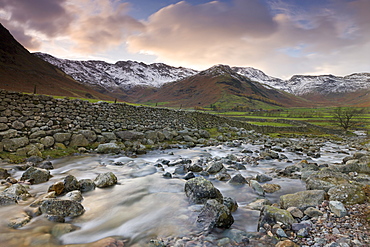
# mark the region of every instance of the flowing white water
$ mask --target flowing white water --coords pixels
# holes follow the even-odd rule
[[[118,184],[108,188],[99,188],[83,194],[84,198],[82,203],[87,211],[81,216],[69,221],[80,228],[76,231],[63,235],[59,240],[59,244],[67,244],[90,243],[109,236],[119,236],[129,240],[129,244],[146,242],[153,237],[183,236],[200,231],[196,227],[195,223],[200,207],[189,204],[184,193],[185,180],[180,175],[168,180],[161,175],[165,172],[174,172],[174,167],[156,167],[160,158],[173,162],[181,158],[190,159],[193,163],[201,159],[211,158],[216,159],[222,158],[232,154],[238,157],[255,156],[259,153],[245,154],[241,153],[242,148],[256,151],[260,149],[262,145],[243,144],[236,147],[223,146],[159,151],[154,151],[136,158],[105,155],[94,155],[70,157],[52,161],[55,169],[51,171],[53,177],[46,183],[30,186],[30,193],[36,197],[46,192],[49,186],[58,181],[62,181],[69,173],[79,179],[89,178],[93,179],[100,173],[111,171],[118,177]],[[261,173],[269,173],[272,168],[282,168],[304,159],[308,159],[319,164],[330,163],[340,163],[343,158],[353,151],[348,147],[328,142],[322,143],[321,152],[321,157],[312,159],[303,154],[283,150],[282,154],[286,155],[291,162],[275,160],[261,160],[258,165],[245,163],[246,170],[238,170],[228,169],[228,173],[232,176],[240,172],[246,178]],[[221,192],[225,196],[234,198],[239,203],[239,208],[234,214],[235,222],[232,227],[247,231],[256,231],[259,212],[244,207],[260,197],[247,185],[237,186],[218,180],[213,176],[207,177]],[[19,215],[25,206],[29,205],[34,199],[31,199],[18,205],[0,207],[0,243],[5,243],[5,246],[27,246],[27,241],[21,238],[40,226],[57,224],[46,220],[42,216],[37,217],[21,229],[15,230],[6,227],[9,219]],[[271,194],[266,194],[266,198],[273,202],[278,202],[279,196],[284,194],[297,192],[305,189],[304,183],[297,179],[281,178],[277,177],[268,183],[280,184],[281,190]],[[13,245],[8,238],[11,234],[23,244]],[[14,170],[13,177],[20,179],[22,172]],[[119,162],[124,165],[114,165]],[[12,165],[1,165],[7,167]]]

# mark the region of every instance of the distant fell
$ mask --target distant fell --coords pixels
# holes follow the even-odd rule
[[[242,107],[246,107],[257,108],[263,105],[266,107],[285,107],[293,105],[298,106],[307,106],[312,104],[305,100],[285,92],[263,85],[235,72],[232,68],[226,65],[218,65],[210,68],[190,77],[170,83],[166,83],[162,87],[150,90],[146,88],[138,89],[126,98],[126,100],[138,103],[152,102],[153,103],[160,102],[165,105],[172,106],[195,107],[205,107],[214,106],[223,108]]]

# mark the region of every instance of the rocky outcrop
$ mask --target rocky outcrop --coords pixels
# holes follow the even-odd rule
[[[46,200],[41,204],[40,209],[43,214],[54,216],[69,217],[76,217],[82,215],[85,211],[83,206],[78,202],[71,200],[49,199],[50,200]]]
[[[223,199],[223,197],[221,193],[218,189],[214,187],[212,183],[206,179],[202,177],[198,177],[188,180],[185,184],[185,193],[189,200],[194,203],[201,204],[205,203],[210,199],[214,199],[218,201],[220,203],[222,203]]]
[[[21,180],[24,181],[29,181],[34,184],[37,184],[42,183],[48,181],[51,176],[49,170],[33,167],[29,167],[22,175]]]
[[[206,202],[199,215],[198,216],[197,223],[203,228],[207,230],[211,230],[216,227],[219,228],[228,228],[234,223],[234,219],[228,207],[218,201],[214,199],[211,199]]]
[[[322,190],[306,190],[308,191],[303,191],[292,194],[288,194],[280,196],[280,207],[284,209],[286,209],[290,207],[296,207],[302,210],[303,210],[309,207],[318,205],[324,201],[326,193]]]
[[[94,182],[96,185],[96,187],[102,188],[111,186],[117,183],[117,178],[112,172],[109,172],[100,174],[95,178]]]
[[[262,211],[261,214],[258,225],[259,225],[258,229],[266,224],[271,225],[277,224],[275,223],[279,222],[283,224],[290,230],[291,226],[295,221],[293,217],[290,213],[289,211],[271,206],[265,205],[267,206],[264,206]]]

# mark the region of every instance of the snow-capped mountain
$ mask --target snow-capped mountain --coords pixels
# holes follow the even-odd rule
[[[291,93],[290,88],[284,86],[284,80],[266,75],[263,71],[250,67],[232,67],[233,70],[239,74],[245,76],[254,81],[256,81],[260,83],[265,84],[274,88],[289,92]]]
[[[233,67],[232,69],[238,73],[243,75],[253,80],[284,91],[300,96],[312,93],[325,95],[333,93],[347,93],[365,89],[370,89],[370,73],[357,73],[342,77],[331,75],[309,76],[311,75],[294,75],[288,80],[284,80],[266,75],[265,73],[260,70],[249,67]]]
[[[169,82],[177,81],[199,73],[209,73],[222,67],[222,73],[226,73],[228,69],[259,83],[297,95],[302,96],[314,93],[321,95],[348,93],[370,89],[370,73],[357,73],[342,77],[331,75],[310,76],[308,75],[294,75],[288,80],[283,80],[279,78],[269,76],[260,70],[250,67],[230,67],[226,65],[216,65],[207,70],[201,71],[180,67],[173,67],[162,63],[146,64],[141,62],[129,61],[120,61],[112,64],[102,61],[80,61],[60,59],[44,53],[33,53],[38,57],[58,67],[64,72],[80,82],[86,84],[100,86],[109,91],[113,91],[117,89],[123,89],[127,90],[136,86],[149,87],[160,87]]]
[[[292,77],[285,83],[285,87],[291,88],[293,94],[298,95],[303,95],[315,93],[324,95],[333,94],[347,93],[354,92],[361,90],[366,90],[370,89],[370,73],[357,73],[342,77],[331,75],[310,76],[306,75],[296,75]]]
[[[33,53],[38,57],[60,68],[64,72],[69,75],[74,79],[84,84],[96,85],[104,88],[109,91],[113,91],[118,88],[121,89],[129,89],[135,86],[154,87],[160,87],[165,83],[179,80],[195,74],[198,72],[191,69],[179,67],[174,67],[161,63],[156,63],[148,65],[144,63],[132,61],[119,61],[114,64],[112,64],[102,61],[79,61],[63,59],[60,59],[44,53]]]

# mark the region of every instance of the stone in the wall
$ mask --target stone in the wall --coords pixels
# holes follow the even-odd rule
[[[55,142],[60,143],[62,143],[70,140],[71,136],[72,136],[71,133],[55,133],[53,136],[55,140]]]
[[[11,129],[4,131],[0,132],[0,140],[13,138],[17,136],[18,132],[19,131],[12,129]]]
[[[43,130],[39,130],[37,131],[32,133],[29,137],[31,139],[35,139],[40,137],[44,137],[46,136],[46,132]]]
[[[115,133],[117,137],[123,140],[134,140],[143,139],[144,137],[144,133],[135,131],[117,131]]]
[[[84,135],[80,134],[73,134],[71,138],[71,140],[69,146],[74,147],[85,147],[89,145],[89,141],[86,139]]]
[[[41,138],[40,143],[44,145],[46,149],[47,148],[52,147],[54,145],[55,141],[53,137],[51,136],[47,136],[43,138]]]
[[[205,138],[210,138],[210,135],[208,131],[204,130],[199,130],[199,133],[200,137]]]
[[[4,146],[4,150],[11,152],[15,152],[17,149],[25,146],[28,145],[29,141],[30,140],[26,137],[18,137],[20,138],[5,139],[2,141]]]
[[[96,141],[97,137],[96,133],[94,131],[90,130],[82,130],[78,132],[83,135],[90,143]]]
[[[158,138],[158,136],[157,131],[147,131],[145,134],[145,138],[153,141],[154,143],[157,142]]]
[[[30,144],[26,146],[27,147],[17,149],[16,151],[17,155],[24,156],[37,156],[41,157],[42,155],[39,148],[34,144]]]
[[[25,122],[25,126],[29,128],[33,128],[36,124],[37,123],[36,120],[28,120]]]
[[[9,129],[8,125],[4,123],[0,123],[0,131],[8,130]]]
[[[23,123],[19,121],[14,121],[12,124],[12,128],[19,130],[22,130],[24,127],[25,126],[24,123]]]
[[[102,132],[101,134],[108,142],[114,140],[118,139],[117,138],[116,135],[112,132]]]
[[[166,140],[172,140],[175,135],[176,137],[177,133],[176,134],[176,135],[172,132],[174,131],[164,130],[162,132],[165,137]]]

